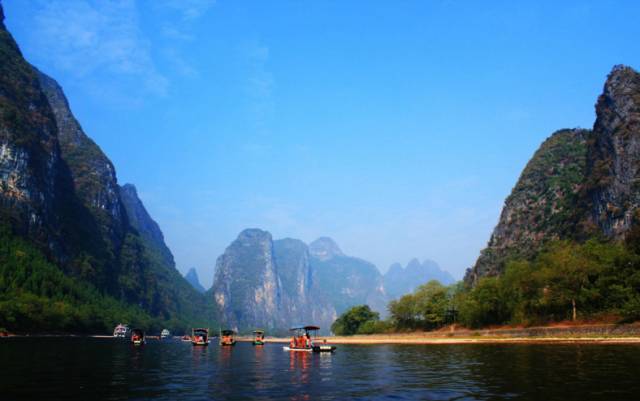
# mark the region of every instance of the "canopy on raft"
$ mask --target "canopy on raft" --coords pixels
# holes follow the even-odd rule
[[[320,330],[321,329],[317,326],[307,325],[309,326],[297,326],[290,328],[290,331],[295,331],[299,330],[312,331]]]
[[[228,336],[231,335],[235,334],[235,331],[233,330],[221,330],[222,335]]]

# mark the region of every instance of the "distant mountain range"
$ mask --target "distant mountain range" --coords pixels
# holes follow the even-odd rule
[[[308,245],[299,240],[288,238],[274,241],[269,232],[258,229],[248,229],[243,231],[218,259],[212,292],[219,322],[244,332],[259,327],[282,331],[294,324],[315,323],[327,330],[338,315],[352,306],[366,304],[383,316],[387,315],[386,307],[390,298],[385,291],[385,281],[394,288],[394,296],[403,295],[431,279],[443,278],[447,283],[453,281],[450,276],[440,270],[434,262],[427,262],[396,271],[384,278],[373,264],[361,259],[345,255],[332,238],[321,237]]]
[[[455,280],[450,273],[441,269],[437,263],[431,260],[426,260],[421,263],[416,259],[412,259],[404,268],[398,262],[391,265],[384,277],[384,286],[386,293],[390,299],[395,299],[412,292],[420,285],[432,280],[436,280],[445,285],[453,284]]]
[[[184,276],[188,283],[197,291],[202,294],[206,292],[206,289],[201,285],[197,272],[195,268],[190,268],[190,270]]]
[[[63,91],[56,81],[28,63],[4,25],[3,9],[0,4],[0,280],[6,286],[0,294],[0,326],[13,331],[30,330],[105,332],[121,321],[157,329],[164,327],[180,332],[193,325],[211,325],[216,320],[235,328],[246,329],[254,328],[283,329],[295,323],[317,323],[327,329],[338,315],[353,305],[368,304],[384,316],[389,298],[384,285],[391,287],[395,296],[414,288],[407,283],[419,284],[431,278],[428,268],[423,276],[411,267],[383,277],[375,266],[367,261],[344,254],[333,240],[324,236],[309,244],[290,238],[273,240],[268,232],[256,229],[244,230],[218,259],[213,287],[205,292],[193,268],[184,278],[176,269],[174,258],[159,226],[149,214],[132,184],[119,185],[115,166],[94,141],[85,133],[73,114]]]

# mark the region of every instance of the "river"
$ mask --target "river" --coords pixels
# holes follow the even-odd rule
[[[349,400],[482,400],[505,399],[530,400],[640,400],[640,345],[520,344],[406,345],[340,345],[334,354],[291,353],[283,351],[279,343],[256,348],[249,343],[238,343],[235,347],[222,348],[213,343],[208,347],[196,347],[184,342],[149,340],[144,347],[135,347],[124,341],[107,338],[32,337],[0,339],[0,361],[2,365],[0,392],[2,400],[181,400]]]

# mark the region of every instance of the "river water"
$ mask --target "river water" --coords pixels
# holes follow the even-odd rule
[[[21,400],[242,400],[246,399],[265,400],[480,400],[506,399],[527,400],[640,400],[640,345],[476,344],[454,345],[339,345],[336,354],[291,353],[283,351],[281,343],[255,347],[248,343],[238,343],[235,347],[221,348],[213,343],[208,347],[193,347],[189,342],[149,340],[144,347],[135,347],[123,340],[92,338],[0,338],[0,399],[4,401]]]

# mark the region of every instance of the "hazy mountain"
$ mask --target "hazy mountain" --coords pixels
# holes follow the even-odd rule
[[[246,331],[257,326],[277,330],[283,330],[292,325],[302,323],[315,323],[327,330],[337,315],[351,306],[365,303],[382,312],[386,310],[386,298],[382,286],[382,278],[375,266],[361,259],[345,256],[331,239],[323,238],[307,246],[303,241],[288,238],[274,241],[268,232],[256,229],[249,229],[243,231],[217,260],[213,291],[213,295],[221,321],[235,328]]]
[[[451,284],[455,281],[451,274],[439,267],[437,263],[431,260],[426,260],[421,263],[416,259],[412,259],[404,268],[398,263],[391,265],[388,270],[383,279],[385,291],[390,299],[395,299],[412,292],[420,285],[424,284],[432,280],[436,280],[445,285]]]
[[[309,268],[307,246],[299,241],[286,239],[274,243],[270,233],[257,229],[248,229],[241,232],[238,237],[217,260],[215,278],[212,290],[215,303],[222,323],[239,330],[246,331],[259,327],[272,331],[277,330],[284,331],[293,324],[314,322],[326,328],[330,325],[336,315],[332,306],[324,302],[322,297],[313,297],[312,293],[316,288],[313,281],[313,275]]]
[[[607,78],[603,93],[598,99],[596,106],[596,120],[592,130],[576,129],[567,129],[556,132],[541,145],[527,165],[506,201],[498,223],[487,246],[482,252],[474,267],[468,270],[465,280],[471,284],[483,276],[501,274],[507,259],[514,256],[530,257],[547,241],[557,239],[569,239],[581,241],[599,235],[614,239],[622,239],[637,222],[640,203],[640,186],[636,185],[640,178],[638,161],[640,157],[640,74],[626,66],[615,66]]]
[[[309,248],[311,256],[311,266],[323,291],[331,301],[339,315],[350,307],[355,305],[366,304],[383,316],[387,314],[386,306],[388,301],[385,293],[381,274],[374,264],[361,259],[345,255],[334,241],[327,237],[322,237],[309,244]]]
[[[323,261],[331,259],[331,258],[345,256],[339,247],[334,240],[328,237],[321,237],[309,244],[309,253],[315,258]]]
[[[207,290],[201,285],[197,272],[195,268],[190,268],[186,275],[184,276],[187,281],[194,289],[200,293],[204,294]]]

